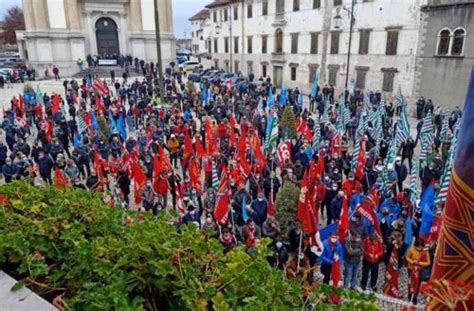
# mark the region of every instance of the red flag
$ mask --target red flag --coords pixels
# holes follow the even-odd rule
[[[59,167],[55,167],[54,172],[55,181],[54,179],[54,185],[56,189],[60,189],[66,187],[68,183],[61,170]]]
[[[344,196],[342,205],[341,214],[338,223],[338,230],[339,240],[344,241],[346,237],[347,233],[349,229],[349,214],[347,200]]]
[[[93,159],[96,172],[98,179],[100,180],[104,177],[103,168],[96,146],[94,146],[93,155]]]
[[[45,118],[44,120],[45,132],[45,137],[48,142],[49,142],[52,140],[53,126],[54,128],[52,121],[48,120],[50,119]]]
[[[332,266],[331,268],[330,283],[328,283],[334,287],[340,287],[341,277],[341,264],[340,259],[336,260],[333,260]],[[328,299],[331,303],[335,304],[339,304],[342,300],[340,296],[336,294],[328,294]]]
[[[188,168],[191,186],[195,188],[198,193],[202,195],[203,191],[201,183],[201,169],[198,161],[194,158],[190,160]]]
[[[307,121],[303,120],[297,126],[297,132],[302,133],[304,138],[310,142],[312,141],[312,139],[313,135],[311,130],[307,123]]]
[[[277,154],[279,162],[279,164],[281,167],[287,159],[291,161],[292,158],[291,153],[291,144],[290,140],[286,140],[286,141],[280,143],[277,149]]]
[[[171,164],[168,155],[165,153],[164,148],[163,149],[160,145],[158,148],[159,161],[160,159],[162,171],[167,171],[167,172],[171,170]]]
[[[239,166],[242,174],[246,177],[250,176],[251,172],[251,168],[247,161],[246,156],[246,152],[247,148],[246,143],[246,133],[245,129],[242,129],[241,135],[239,139],[237,150],[238,160]]]
[[[217,149],[218,143],[216,135],[211,123],[210,119],[205,120],[206,149],[207,153],[210,156],[215,155],[217,152],[218,154]]]
[[[185,163],[189,162],[188,161],[194,153],[194,151],[192,141],[190,137],[189,130],[187,127],[185,127],[184,132],[184,147],[183,162]]]
[[[275,212],[275,210],[273,200],[273,190],[272,190],[269,195],[267,210],[267,217],[274,216]]]
[[[132,172],[132,176],[134,180],[134,199],[136,204],[140,204],[142,202],[141,193],[140,193],[146,182],[146,176],[136,161],[133,161],[131,165]]]
[[[55,113],[60,109],[61,104],[61,100],[59,96],[60,95],[53,95],[51,101],[52,102],[51,109],[52,112]]]
[[[100,96],[96,96],[95,101],[96,111],[97,109],[98,114],[103,115],[103,114],[105,110],[105,105],[101,97]]]
[[[340,157],[338,158],[342,157],[342,147],[341,143],[342,139],[342,135],[341,133],[336,131],[336,134],[335,132],[331,141],[331,152],[332,156],[337,155]]]
[[[196,150],[196,153],[199,158],[203,158],[206,154],[204,149],[202,143],[200,136],[195,136],[195,141],[194,145]]]
[[[428,239],[427,244],[430,244],[432,241],[436,241],[438,238],[440,230],[442,223],[442,218],[441,214],[437,214],[434,219],[431,226],[430,233]]]
[[[157,152],[153,158],[153,179],[155,180],[160,174],[163,170],[164,170],[161,164],[161,162],[159,158],[159,154]]]
[[[362,182],[364,174],[366,163],[366,150],[365,135],[362,135],[362,139],[360,143],[360,147],[357,164],[355,172],[355,178]]]
[[[219,224],[224,225],[228,222],[229,203],[230,197],[228,183],[228,178],[227,169],[224,169],[222,173],[220,182],[218,188],[217,192],[216,205],[213,214],[214,218]]]
[[[21,118],[26,119],[25,108],[24,99],[22,95],[20,93],[19,98],[19,107],[18,107]]]
[[[381,230],[379,225],[377,216],[375,212],[376,204],[372,194],[369,193],[369,194],[365,199],[358,207],[356,211],[360,212],[371,224],[373,226],[376,233],[381,241],[382,237]]]
[[[101,79],[96,79],[94,82],[93,86],[96,91],[101,95],[105,95],[109,93],[109,89],[108,88],[105,84],[105,83],[100,80]]]
[[[263,154],[262,149],[260,144],[258,135],[257,134],[255,130],[254,133],[252,140],[253,146],[252,146],[254,151],[256,160],[259,162],[262,168],[262,170],[265,165],[265,157]]]
[[[303,231],[311,235],[313,235],[317,232],[317,228],[314,217],[312,214],[311,201],[311,197],[308,193],[308,180],[306,172],[301,183],[301,187],[299,199],[297,206],[297,216],[300,223]]]
[[[179,214],[183,215],[186,213],[182,198],[181,189],[177,182],[174,188],[175,189],[176,203],[176,208]]]
[[[229,141],[231,146],[235,146],[236,144],[236,140],[235,131],[236,121],[234,117],[234,116],[233,112],[229,118],[230,130]]]
[[[390,257],[389,262],[386,269],[385,282],[385,287],[383,293],[388,296],[396,298],[400,298],[399,285],[399,279],[398,256],[398,249],[395,247],[393,247]]]

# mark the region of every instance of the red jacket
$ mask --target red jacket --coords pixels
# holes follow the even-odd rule
[[[167,194],[169,189],[169,185],[167,179],[162,177],[163,176],[159,176],[159,177],[155,179],[154,186],[155,191],[159,194],[163,195]]]
[[[365,238],[363,242],[364,260],[371,263],[378,263],[383,254],[383,247],[382,242],[378,240],[376,241],[372,241],[368,238]]]

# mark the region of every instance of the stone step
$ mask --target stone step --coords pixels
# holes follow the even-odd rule
[[[77,78],[81,78],[88,74],[98,75],[98,76],[103,78],[106,77],[110,77],[110,74],[111,70],[115,70],[115,76],[120,78],[125,70],[126,69],[119,66],[99,66],[97,67],[93,67],[87,68],[78,73],[77,73],[72,77]]]

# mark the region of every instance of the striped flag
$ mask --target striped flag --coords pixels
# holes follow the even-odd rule
[[[325,104],[325,108],[323,114],[323,123],[325,124],[329,123],[329,117],[328,112],[329,106],[330,104],[329,99],[330,98],[326,97]]]
[[[410,128],[406,112],[406,106],[402,106],[401,114],[399,119],[398,122],[397,130],[395,139],[396,139],[398,144],[401,144],[405,142],[409,139],[410,135]]]
[[[433,136],[433,121],[431,112],[429,112],[424,118],[422,127],[420,131],[421,150],[420,153],[420,160],[422,163],[426,162],[427,155],[429,146],[433,144],[434,137]]]
[[[397,91],[397,95],[396,93],[394,101],[395,108],[401,107],[404,106],[404,98],[402,94],[401,87],[401,85],[400,84]]]
[[[457,142],[457,138],[459,130],[459,120],[455,126],[454,134],[448,154],[448,157],[445,166],[443,174],[440,181],[440,188],[438,193],[437,193],[434,206],[438,208],[441,203],[443,206],[446,201],[448,193],[449,185],[451,178],[451,172],[453,160],[454,159]]]
[[[416,160],[414,161],[413,161],[410,174],[410,200],[414,205],[416,204],[417,196],[417,182],[418,168],[418,164]]]
[[[81,134],[87,130],[88,128],[88,127],[82,116],[79,116],[78,119],[78,127],[79,131]]]
[[[367,118],[362,114],[360,117],[358,127],[356,131],[354,147],[352,155],[352,163],[351,167],[352,171],[356,168],[360,149],[361,138],[364,132],[364,129],[367,128]]]
[[[278,118],[276,115],[272,116],[273,115],[268,115],[267,118],[267,125],[266,136],[265,145],[264,149],[267,154],[273,154],[276,150],[276,146],[279,134],[278,133]]]
[[[446,140],[449,129],[449,118],[445,115],[443,118],[441,130],[439,136],[439,140],[441,141]]]
[[[321,137],[320,125],[319,118],[314,119],[315,123],[313,130],[313,135],[312,148],[314,153],[317,153],[317,150],[319,150],[319,146]]]
[[[219,184],[218,172],[217,169],[216,163],[213,159],[212,164],[212,188],[217,192]]]

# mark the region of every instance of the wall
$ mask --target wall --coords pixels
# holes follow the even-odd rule
[[[461,6],[457,8],[453,6],[429,10],[425,11],[425,23],[423,29],[424,36],[421,50],[420,69],[420,75],[417,90],[417,95],[422,95],[433,100],[434,105],[440,105],[447,110],[454,108],[456,106],[463,107],[466,95],[468,82],[471,70],[474,65],[474,3],[469,6]],[[443,27],[447,27],[452,30],[458,27],[463,27],[466,31],[464,51],[463,57],[445,57],[435,56],[436,52],[439,32]]]

